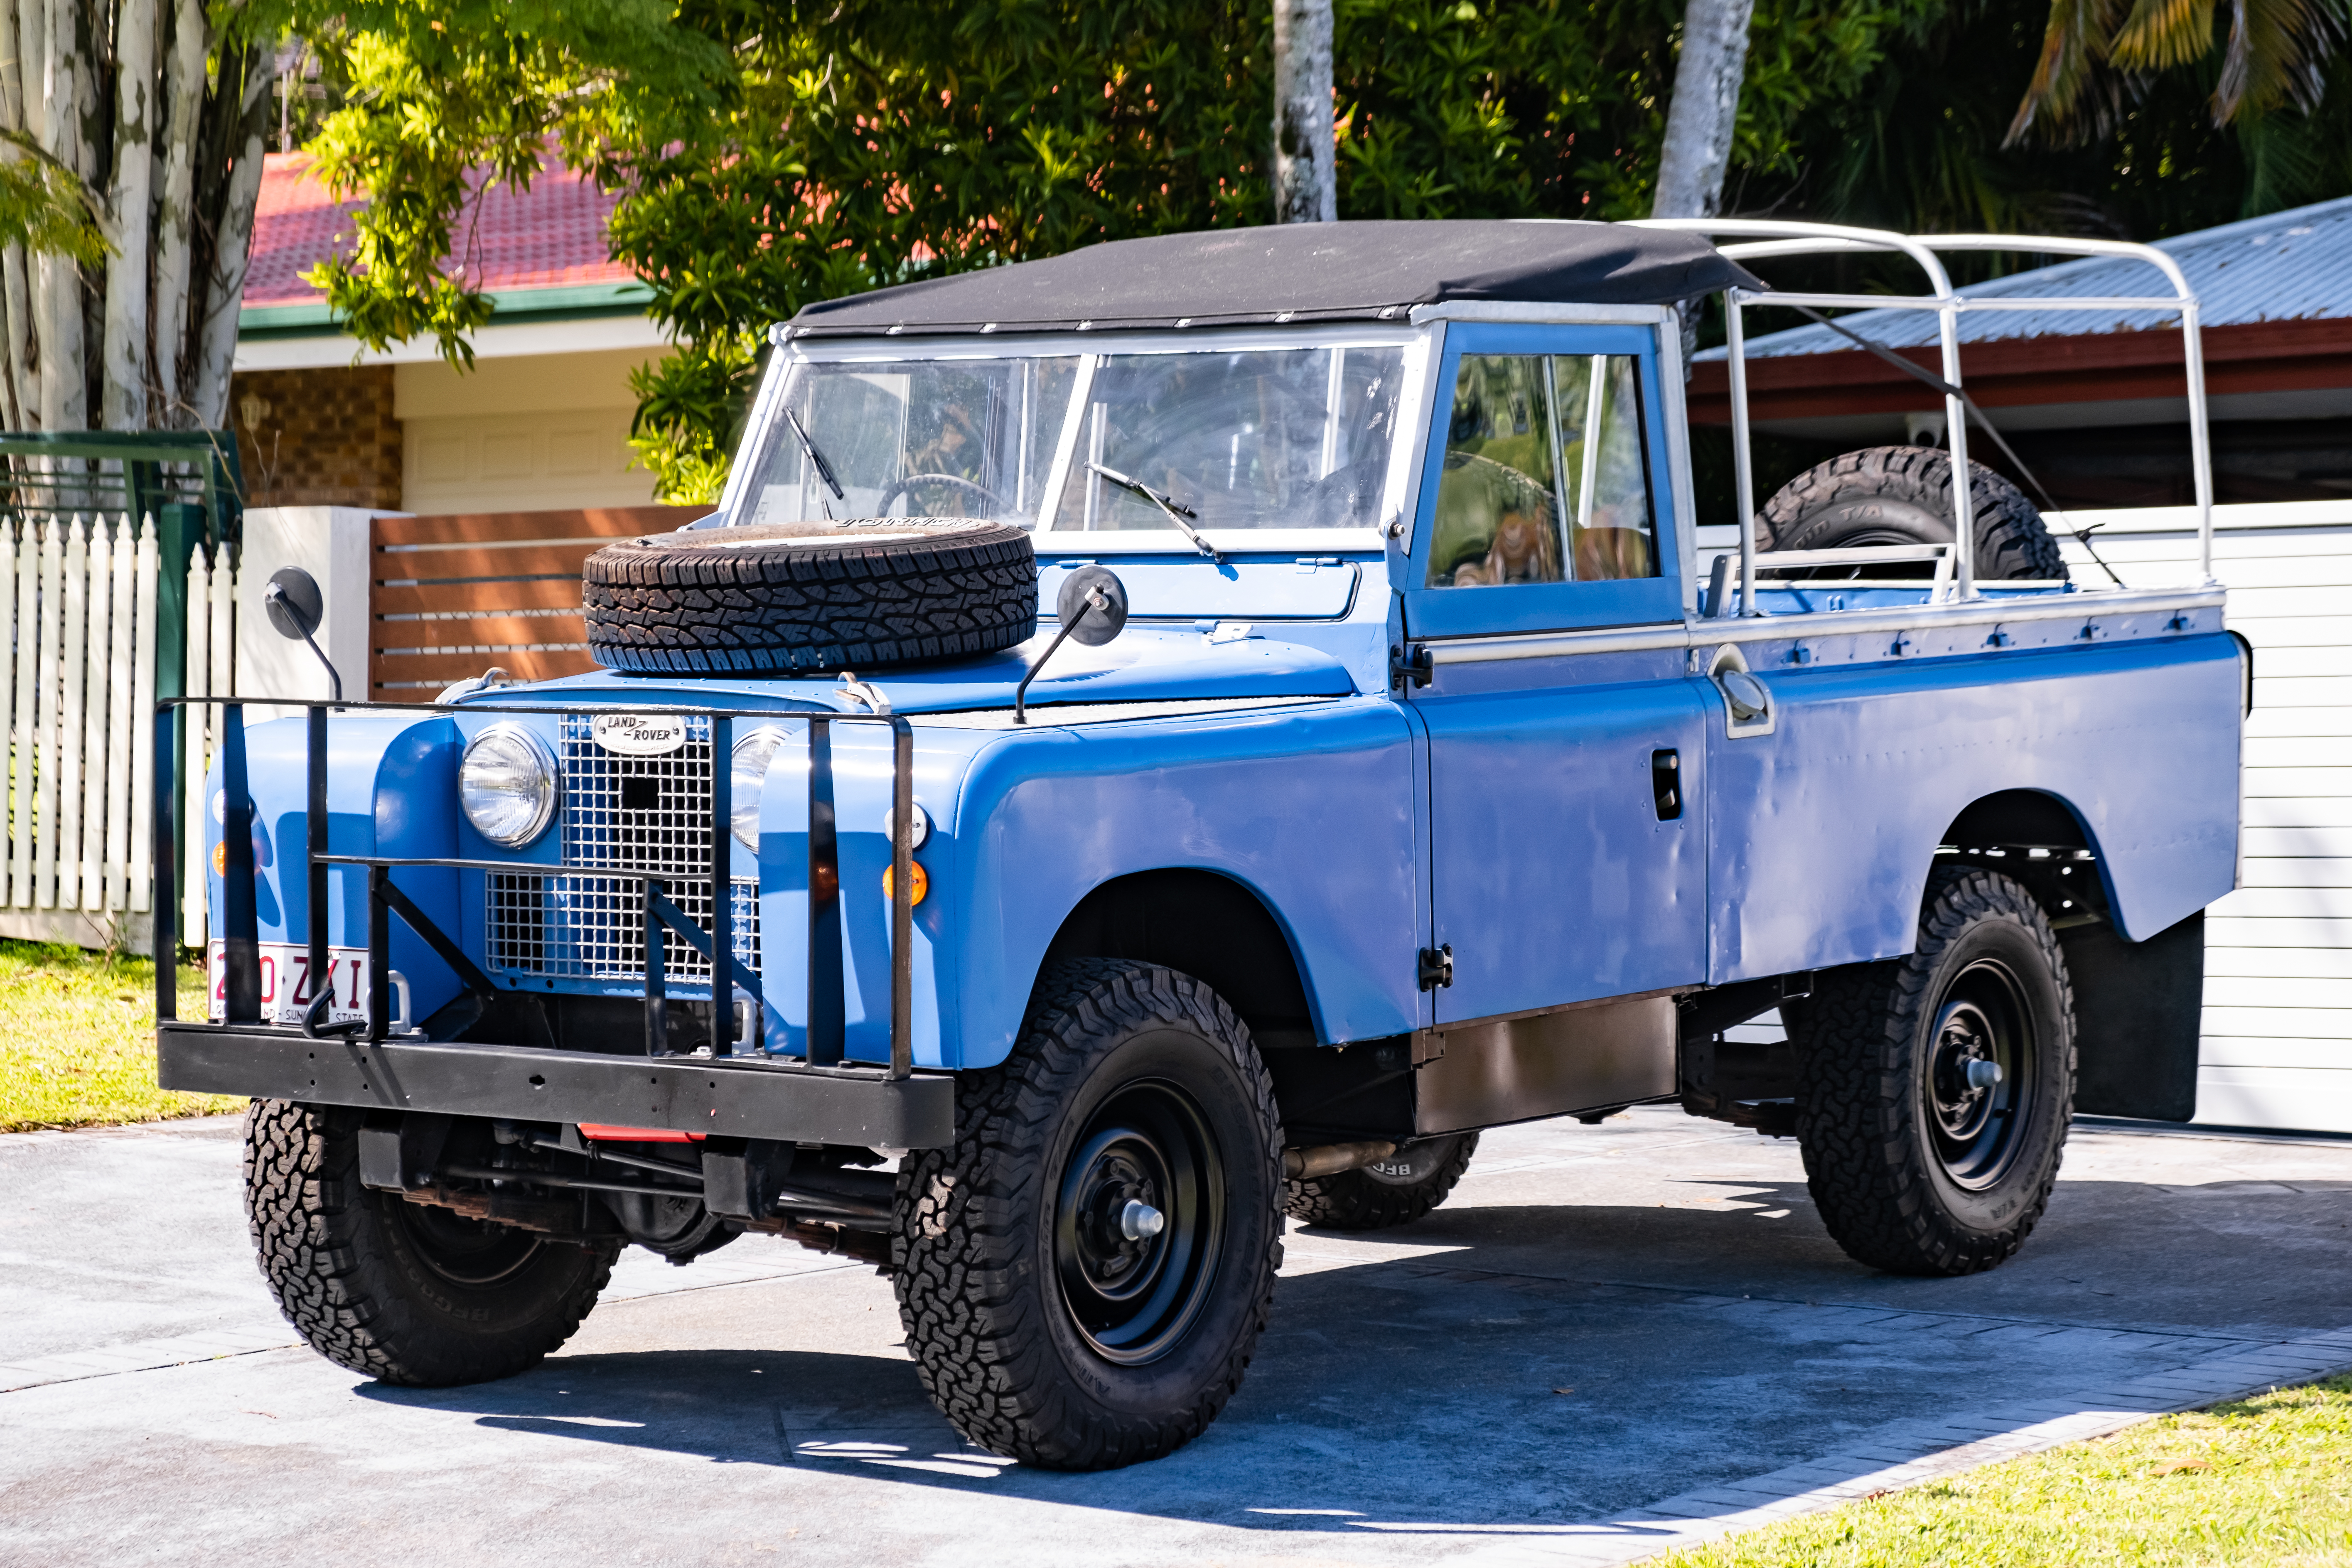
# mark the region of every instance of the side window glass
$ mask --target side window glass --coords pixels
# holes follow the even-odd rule
[[[1438,492],[1428,586],[1489,586],[1509,583],[1555,583],[1566,580],[1556,479],[1557,431],[1545,355],[1464,355],[1460,362]]]
[[[1461,358],[1440,478],[1427,584],[1435,587],[1648,578],[1659,575],[1634,357],[1469,354]]]
[[[1634,357],[1622,356],[1556,357],[1552,362],[1561,416],[1566,497],[1573,577],[1580,581],[1649,578],[1659,574]]]

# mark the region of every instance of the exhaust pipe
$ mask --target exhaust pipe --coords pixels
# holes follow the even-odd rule
[[[1309,1180],[1353,1170],[1380,1161],[1395,1152],[1398,1144],[1386,1141],[1367,1141],[1318,1146],[1286,1148],[1283,1157],[1285,1176],[1291,1180]]]

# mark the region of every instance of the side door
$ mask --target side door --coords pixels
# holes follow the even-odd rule
[[[1436,987],[1434,1023],[1445,1025],[1696,983],[1705,977],[1704,710],[1681,646],[1637,647],[1643,637],[1601,638],[1593,650],[1530,657],[1532,637],[1571,630],[1679,626],[1683,602],[1654,329],[1637,326],[1538,327],[1454,323],[1445,341],[1403,610],[1408,637],[1445,653],[1411,698],[1427,732],[1433,942],[1451,951],[1451,983]]]

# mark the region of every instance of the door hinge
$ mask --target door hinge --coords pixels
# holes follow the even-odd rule
[[[1450,943],[1433,949],[1421,949],[1418,955],[1418,988],[1424,992],[1451,986],[1454,980],[1454,954]]]
[[[1434,677],[1433,659],[1430,649],[1424,646],[1403,649],[1391,646],[1391,684],[1400,691],[1407,687],[1424,688],[1433,683]]]

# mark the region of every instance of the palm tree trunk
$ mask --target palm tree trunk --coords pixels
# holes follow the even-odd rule
[[[1274,0],[1275,97],[1275,196],[1276,223],[1329,222],[1337,220],[1336,177],[1332,93],[1333,14],[1330,0]]]
[[[1717,211],[1730,153],[1746,58],[1753,0],[1688,0],[1653,208],[1654,217],[1711,216]]]

